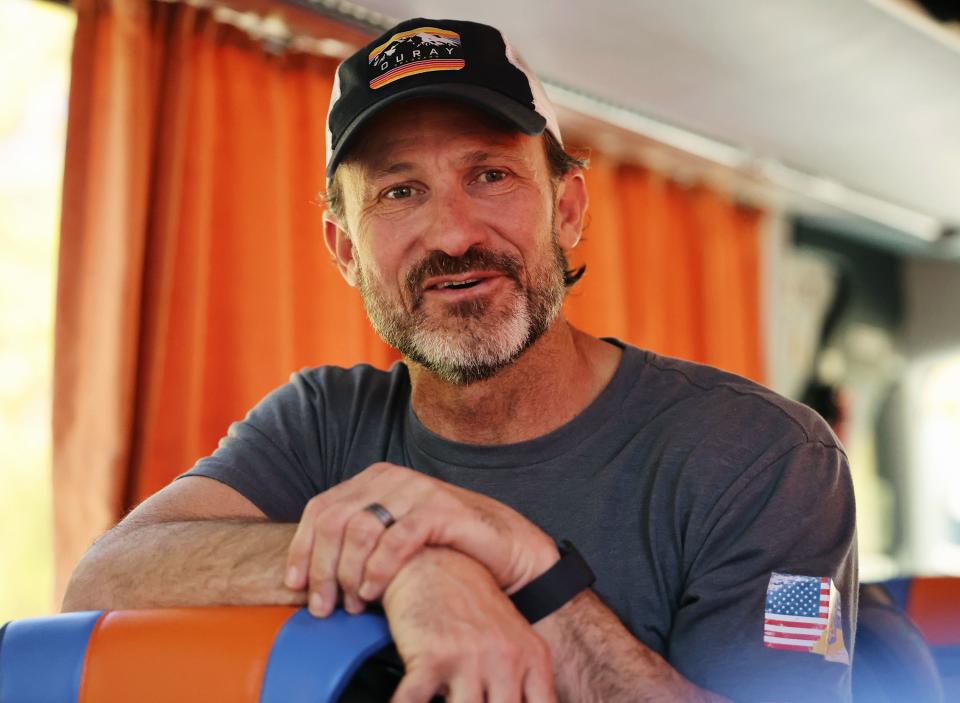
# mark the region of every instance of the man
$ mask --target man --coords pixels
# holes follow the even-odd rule
[[[550,102],[498,30],[474,23],[415,19],[393,28],[340,66],[329,118],[327,243],[346,282],[359,288],[373,326],[406,360],[385,373],[366,366],[302,370],[236,424],[215,454],[140,506],[88,552],[71,581],[64,609],[259,603],[306,603],[317,617],[326,617],[340,600],[349,613],[381,601],[407,670],[395,701],[425,701],[438,691],[453,701],[590,701],[847,699],[855,617],[856,561],[852,490],[845,455],[833,435],[813,413],[741,378],[584,334],[562,319],[561,300],[582,271],[567,271],[566,254],[578,243],[588,202],[580,164],[565,154]]]

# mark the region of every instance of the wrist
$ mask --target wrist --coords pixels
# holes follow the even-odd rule
[[[570,541],[564,540],[558,549],[560,557],[549,569],[510,596],[511,601],[520,613],[532,624],[536,623],[559,609],[595,583],[596,578],[590,566]]]
[[[557,564],[561,556],[556,542],[545,533],[541,532],[537,539],[532,545],[527,547],[528,558],[523,561],[525,568],[514,580],[503,587],[504,592],[509,596],[511,596],[545,573]]]
[[[532,624],[533,629],[548,643],[556,642],[568,628],[563,624],[568,622],[584,609],[589,607],[588,603],[591,598],[596,599],[596,596],[592,589],[588,588],[578,594],[558,609]]]
[[[387,586],[381,599],[384,609],[388,610],[395,599],[410,587],[422,591],[424,581],[433,582],[443,578],[444,573],[454,570],[458,573],[469,574],[471,569],[479,572],[480,576],[489,576],[487,569],[472,558],[454,549],[441,546],[428,546],[421,549],[402,566]]]

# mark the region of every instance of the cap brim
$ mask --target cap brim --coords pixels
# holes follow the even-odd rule
[[[436,84],[415,86],[403,91],[395,93],[371,106],[359,114],[346,128],[340,138],[337,145],[328,156],[326,175],[330,179],[357,134],[370,119],[389,106],[403,100],[418,97],[436,97],[465,102],[509,123],[525,134],[532,136],[540,135],[546,127],[546,119],[537,112],[498,92],[481,86],[458,83]]]

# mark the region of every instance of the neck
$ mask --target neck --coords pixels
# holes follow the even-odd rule
[[[612,377],[619,363],[621,352],[618,348],[581,332],[559,317],[546,333],[514,362],[487,380],[463,386],[445,382],[419,365],[408,361],[411,379],[413,408],[421,422],[434,433],[450,440],[474,444],[504,444],[520,442],[543,435],[570,421],[597,397]]]

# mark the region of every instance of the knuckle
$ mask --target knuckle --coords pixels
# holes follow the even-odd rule
[[[520,662],[523,658],[523,650],[517,643],[505,637],[496,636],[490,638],[483,650],[491,661],[495,662],[496,666],[502,667],[506,670],[512,671],[516,670]]]
[[[407,539],[409,535],[414,534],[418,531],[422,521],[421,517],[415,512],[406,515],[395,523],[387,533],[391,535],[394,539]]]
[[[337,582],[341,590],[345,593],[354,594],[359,586],[356,578],[352,572],[341,568],[337,572]]]
[[[464,647],[462,642],[450,637],[439,637],[425,647],[425,656],[437,672],[448,672],[458,660],[469,659],[473,654],[469,647]]]
[[[426,648],[418,652],[415,661],[405,663],[408,674],[412,674],[421,682],[438,681],[444,678],[444,673],[446,670],[446,665],[436,656],[436,652],[430,648]]]
[[[539,670],[548,676],[552,676],[552,656],[548,646],[543,645],[532,657],[531,667]]]
[[[382,531],[382,527],[378,523],[358,517],[351,520],[347,525],[346,538],[352,545],[365,548],[370,547],[374,544]]]
[[[294,536],[289,545],[288,550],[287,563],[290,564],[303,560],[307,556],[308,550],[308,544],[306,536],[298,533]]]
[[[316,529],[319,535],[329,540],[337,540],[343,532],[346,523],[350,517],[350,513],[343,507],[338,507],[329,509],[317,517],[316,525]]]
[[[496,651],[496,656],[504,666],[512,670],[517,670],[519,663],[523,658],[522,649],[511,642],[502,642],[498,651]]]
[[[419,661],[417,667],[420,672],[431,677],[441,677],[444,671],[444,658],[447,652],[443,652],[437,647],[428,647],[424,650],[422,659]]]
[[[317,513],[321,512],[327,501],[323,493],[319,493],[308,500],[301,517],[302,520],[309,520],[315,517]]]
[[[376,475],[380,475],[391,471],[396,466],[388,462],[376,462],[366,469],[366,471]]]
[[[383,559],[378,558],[376,559],[371,559],[367,564],[364,570],[364,579],[376,583],[383,583],[389,580],[392,576],[392,572],[389,566]]]
[[[387,550],[396,551],[410,539],[409,534],[410,528],[404,524],[406,521],[400,521],[384,532],[381,541]]]
[[[315,559],[311,561],[309,569],[309,577],[311,585],[315,588],[319,586],[322,583],[329,579],[330,575],[328,570],[325,564],[318,560]]]
[[[367,467],[362,474],[367,472],[376,474],[381,472],[389,465],[385,462],[375,462]]]
[[[552,660],[552,652],[548,644],[543,640],[538,637],[535,640],[535,644],[539,655],[543,661],[549,664]]]
[[[436,520],[437,516],[426,515],[422,512],[410,514],[409,519],[398,521],[397,526],[402,527],[398,534],[408,540],[422,540],[430,528],[430,524],[432,520]]]
[[[325,545],[334,544],[339,541],[343,531],[342,525],[329,521],[323,521],[316,526],[316,532],[321,543]]]
[[[517,656],[514,653],[503,652],[492,652],[489,663],[490,670],[498,672],[498,675],[505,679],[514,679],[519,678],[521,671],[520,663]]]
[[[389,470],[392,478],[402,481],[406,487],[412,481],[416,481],[419,479],[424,477],[424,475],[405,466],[391,464]]]
[[[480,669],[483,662],[490,650],[484,637],[476,636],[467,641],[461,638],[450,638],[443,649],[443,654],[459,665],[464,671],[476,671]]]

